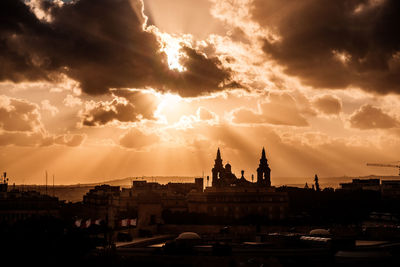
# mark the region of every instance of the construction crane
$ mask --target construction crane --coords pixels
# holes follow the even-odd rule
[[[398,168],[399,170],[399,177],[400,175],[400,165],[388,164],[371,163],[370,163],[367,163],[367,166],[372,166],[385,167]]]

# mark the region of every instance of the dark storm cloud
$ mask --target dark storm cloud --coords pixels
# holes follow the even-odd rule
[[[158,99],[152,94],[138,91],[119,90],[113,91],[114,99],[111,101],[101,101],[96,103],[95,106],[90,108],[83,113],[83,125],[88,126],[101,126],[114,121],[125,122],[135,122],[140,121],[143,119],[147,119],[151,120],[154,119],[154,113],[158,104]]]
[[[253,4],[252,13],[253,18],[262,26],[277,32],[281,39],[277,41],[265,40],[263,50],[280,64],[286,67],[286,73],[299,77],[303,83],[316,87],[344,88],[350,85],[359,86],[366,90],[382,93],[395,92],[400,94],[400,28],[396,25],[400,25],[400,1],[394,0],[307,0],[303,1],[289,0],[255,0]]]
[[[36,19],[35,15],[31,13],[26,5],[20,1],[6,0],[0,2],[0,80],[10,80],[14,81],[43,79],[47,78],[45,65],[41,68],[35,64],[33,58],[34,54],[30,54],[29,52],[21,48],[20,35],[33,36],[37,33],[42,33],[44,30],[40,22]]]
[[[175,74],[173,79],[168,79],[169,83],[172,88],[178,88],[182,87],[187,89],[180,91],[180,95],[188,97],[203,94],[201,93],[215,91],[216,88],[224,88],[235,87],[235,82],[225,82],[230,80],[230,72],[226,70],[223,70],[222,63],[216,58],[209,59],[203,54],[191,48],[185,46],[181,50],[188,56],[181,59],[180,63],[188,70],[184,72]]]
[[[50,17],[50,21],[40,20],[34,15],[29,7],[19,0],[1,0],[0,8],[0,80],[10,80],[17,82],[28,80],[50,80],[54,78],[54,74],[63,73],[80,82],[83,91],[89,94],[101,94],[108,93],[110,88],[141,88],[152,87],[161,91],[173,91],[185,96],[196,96],[204,93],[223,89],[228,85],[231,78],[230,70],[224,69],[217,58],[208,58],[190,48],[184,48],[187,55],[183,63],[188,71],[180,73],[168,68],[166,53],[160,53],[160,43],[157,38],[156,33],[142,29],[145,18],[142,13],[142,2],[125,0],[81,0],[60,6],[45,0],[40,2],[40,8]]]
[[[11,131],[28,132],[37,130],[42,127],[40,114],[39,109],[37,105],[24,100],[6,97],[7,96],[0,96],[0,129],[7,131]]]

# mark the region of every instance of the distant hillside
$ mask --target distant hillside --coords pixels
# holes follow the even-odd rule
[[[16,185],[15,188],[24,191],[35,191],[52,196],[55,196],[59,198],[59,200],[63,200],[69,202],[78,202],[83,200],[83,196],[91,189],[95,186],[72,185],[66,186],[60,185],[54,186],[48,186],[47,188],[43,185]],[[9,189],[13,189],[12,185]]]
[[[124,178],[105,181],[97,183],[84,184],[80,184],[80,186],[89,186],[93,187],[97,185],[108,184],[114,186],[129,187],[132,185],[132,181],[138,181],[157,182],[161,184],[166,184],[170,182],[179,183],[186,183],[193,182],[196,177],[184,176],[145,176],[141,177],[128,177]],[[388,176],[370,175],[368,176],[353,176],[331,177],[319,177],[319,182],[322,187],[332,187],[336,188],[339,187],[340,183],[350,182],[354,179],[372,179],[377,178],[383,180],[396,180],[400,179],[400,176]],[[311,186],[314,182],[314,176],[310,177],[271,177],[272,185],[276,186],[289,185],[303,187],[306,182]],[[205,178],[204,185],[207,186],[207,182]],[[208,185],[211,186],[211,178]]]
[[[80,184],[80,186],[94,186],[104,184],[106,184],[114,186],[129,187],[132,185],[132,181],[139,181],[156,182],[162,184],[166,184],[170,182],[179,183],[186,183],[193,182],[196,177],[184,176],[143,176],[141,177],[128,177],[124,178],[105,181],[96,183],[84,184]]]
[[[75,184],[68,185],[68,186],[93,187],[97,185],[106,184],[114,186],[129,187],[132,185],[132,181],[139,181],[156,182],[162,184],[166,184],[170,182],[177,183],[185,183],[194,182],[195,176],[143,176],[141,177],[128,177],[104,181],[95,183]],[[352,179],[370,179],[377,178],[383,180],[396,180],[400,179],[400,176],[393,176],[371,175],[366,176],[352,176],[330,177],[319,177],[320,184],[323,186],[339,187],[339,183],[351,182]],[[309,177],[271,177],[271,181],[273,186],[292,185],[298,185],[302,187],[306,182],[310,184],[314,183],[314,176]],[[204,185],[207,186],[207,182],[204,178]],[[210,187],[212,181],[210,177],[209,185]]]

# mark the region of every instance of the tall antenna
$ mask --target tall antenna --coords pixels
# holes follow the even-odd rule
[[[46,179],[45,192],[46,196],[47,194],[47,188],[48,180],[48,176],[47,169],[45,173]]]

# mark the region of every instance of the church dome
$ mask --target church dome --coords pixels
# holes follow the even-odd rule
[[[231,166],[228,162],[225,166],[225,169],[227,173],[231,173]]]
[[[309,234],[311,235],[322,236],[329,236],[330,234],[329,230],[325,229],[314,229],[312,230],[311,230]]]
[[[180,240],[196,240],[201,239],[199,235],[197,233],[193,232],[185,232],[183,233],[182,233],[175,239]]]

